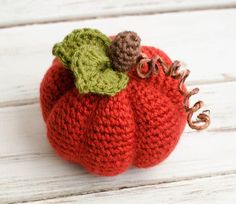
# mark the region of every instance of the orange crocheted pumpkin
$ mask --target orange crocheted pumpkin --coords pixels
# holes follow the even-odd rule
[[[75,32],[73,38],[77,43],[78,47],[71,54],[66,56],[69,52],[65,44],[57,44],[54,48],[54,53],[57,57],[43,78],[40,89],[40,98],[43,116],[47,126],[47,133],[49,141],[58,154],[65,159],[80,164],[93,173],[107,176],[119,174],[133,165],[137,167],[149,167],[157,164],[166,158],[172,151],[176,145],[188,119],[190,119],[193,112],[200,108],[202,102],[197,103],[193,108],[188,108],[188,97],[197,91],[188,93],[183,83],[188,73],[183,74],[177,73],[178,63],[173,63],[165,53],[153,47],[139,46],[139,38],[134,38],[135,34],[127,32],[120,34],[111,42],[106,45],[105,52],[94,48],[106,44],[107,39],[96,30],[82,29]],[[203,113],[199,115],[199,120],[194,122],[189,121],[191,126],[199,129],[207,127],[209,123],[209,117]],[[91,51],[84,44],[91,46],[96,52]],[[108,63],[109,56],[112,62]],[[88,74],[89,69],[94,70]],[[101,53],[106,54],[107,59]],[[198,125],[204,123],[203,127]],[[113,68],[107,71],[109,67]],[[68,35],[65,39],[69,39]]]

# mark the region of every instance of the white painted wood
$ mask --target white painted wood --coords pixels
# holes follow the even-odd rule
[[[235,204],[236,200],[236,174],[223,176],[213,177],[191,180],[169,183],[165,183],[157,185],[153,185],[124,189],[105,192],[89,194],[85,195],[65,197],[48,200],[45,200],[37,202],[31,202],[34,204],[50,204],[69,203],[73,204],[77,203],[84,204],[94,204],[92,203],[101,204],[110,204],[108,203],[117,204],[123,203],[136,204],[144,204],[142,203],[155,204],[159,203],[172,204],[180,203],[183,204],[213,204]]]
[[[108,191],[126,187],[136,187],[142,185],[158,184],[165,182],[174,182],[189,179],[236,173],[236,150],[235,146],[236,142],[236,131],[235,108],[236,98],[232,93],[236,87],[236,82],[230,82],[205,85],[201,85],[202,92],[201,96],[212,111],[212,118],[213,122],[208,131],[199,132],[186,130],[176,149],[167,160],[160,165],[153,168],[142,170],[132,168],[121,176],[106,178],[90,175],[78,166],[64,161],[57,157],[47,142],[45,128],[41,116],[38,104],[23,106],[0,108],[0,133],[1,137],[0,150],[0,199],[2,203],[39,200],[74,195],[86,194],[92,192]]]
[[[81,167],[63,161],[52,154],[39,154],[21,155],[5,158],[1,158],[0,169],[0,198],[2,203],[38,200],[75,195],[86,194],[96,192],[113,190],[123,188],[127,188],[145,185],[166,183],[205,177],[236,173],[236,164],[235,157],[236,153],[235,146],[235,132],[210,133],[204,132],[199,134],[194,134],[183,137],[174,153],[164,162],[158,166],[144,170],[132,169],[125,173],[116,177],[99,177],[87,174]]]
[[[19,1],[7,0],[0,0],[0,27],[4,27],[28,24],[74,20],[93,18],[114,16],[157,13],[169,12],[204,9],[231,8],[236,6],[236,0],[134,0],[130,1],[124,0],[115,1],[111,0],[65,0],[52,0],[44,1],[36,0],[32,1],[24,0]]]
[[[123,0],[118,2],[110,1],[87,0],[73,1],[54,1],[50,0],[45,3],[41,1],[20,1],[0,0],[0,27],[8,27],[33,23],[53,22],[84,19],[98,17],[109,17],[105,19],[97,19],[53,24],[35,25],[13,28],[0,29],[0,151],[0,204],[38,201],[42,203],[142,203],[230,203],[235,203],[236,185],[236,116],[236,98],[235,94],[236,84],[236,63],[234,54],[236,45],[236,9],[174,13],[167,14],[111,18],[110,16],[128,15],[203,9],[235,7],[235,0],[222,1],[204,0],[197,1],[191,0],[161,0],[145,1],[137,0],[128,2]],[[202,92],[191,100],[193,102],[199,99],[204,99],[207,108],[211,109],[212,124],[208,130],[199,133],[186,128],[185,132],[176,149],[165,162],[153,168],[142,170],[132,168],[120,176],[107,178],[90,175],[77,165],[71,164],[57,157],[47,141],[45,126],[42,119],[38,102],[38,90],[41,79],[52,59],[50,52],[52,45],[63,38],[65,34],[78,27],[95,27],[110,35],[126,29],[135,30],[143,38],[143,43],[160,47],[164,50],[174,59],[179,59],[187,63],[192,72],[188,83],[191,88],[198,84]]]
[[[186,13],[176,13],[157,15],[111,18],[99,20],[88,20],[88,21],[28,26],[16,28],[4,29],[0,29],[0,82],[0,106],[18,105],[28,103],[33,103],[37,101],[38,95],[39,84],[52,59],[51,52],[51,48],[55,42],[60,41],[68,33],[75,28],[86,27],[95,27],[110,35],[114,34],[126,29],[135,30],[142,37],[143,43],[159,47],[166,51],[173,59],[180,59],[187,63],[192,72],[189,81],[192,83],[204,83],[235,80],[236,76],[235,72],[236,62],[234,58],[236,43],[236,25],[234,19],[236,19],[236,9],[229,10],[207,11],[202,11]]]

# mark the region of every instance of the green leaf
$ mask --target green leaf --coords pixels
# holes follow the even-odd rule
[[[111,41],[106,35],[95,29],[84,28],[86,29],[79,29],[75,30],[66,36],[62,42],[55,44],[52,51],[55,56],[59,58],[66,68],[68,68],[73,72],[75,79],[75,84],[78,89],[81,93],[93,93],[113,96],[118,92],[125,88],[127,84],[129,79],[127,75],[123,73],[119,72],[113,70],[111,66],[110,60],[106,54],[106,50],[111,43]]]
[[[111,68],[111,64],[109,59],[106,55],[105,51],[102,47],[91,45],[83,45],[78,48],[74,54],[71,61],[71,70],[73,71],[75,78],[75,84],[81,93],[87,93],[91,92],[93,93],[112,96],[126,87],[129,79],[127,75],[121,72],[115,71]]]
[[[60,58],[61,62],[63,63],[65,67],[70,68],[72,58],[75,53],[80,46],[85,45],[95,46],[100,48],[105,51],[107,47],[111,44],[111,40],[105,35],[96,29],[85,28],[83,29],[77,29],[73,31],[65,37],[63,41],[58,43],[54,45],[52,52],[56,57]]]

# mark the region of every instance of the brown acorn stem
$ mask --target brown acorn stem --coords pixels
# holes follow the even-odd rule
[[[126,31],[119,33],[115,36],[107,50],[107,53],[110,59],[114,70],[116,70],[122,72],[126,72],[134,65],[135,65],[139,56],[140,50],[140,42],[141,40],[137,33],[130,31]]]
[[[160,56],[156,56],[151,59],[146,56],[146,55],[142,53],[138,59],[140,59],[139,60],[136,67],[137,73],[140,78],[146,78],[150,77],[152,73],[158,73],[159,67],[158,63],[160,64],[162,68],[164,73],[167,77],[169,76],[175,79],[180,79],[178,87],[180,93],[185,96],[184,103],[183,105],[186,112],[188,113],[187,118],[188,125],[193,129],[200,130],[206,129],[210,124],[210,118],[209,114],[210,112],[209,110],[205,110],[197,116],[197,119],[195,120],[192,119],[194,113],[196,112],[203,107],[204,103],[201,101],[196,102],[192,107],[189,107],[189,100],[191,96],[196,94],[200,91],[199,90],[198,88],[194,88],[193,90],[189,91],[185,90],[183,84],[184,86],[185,81],[191,72],[188,69],[179,71],[179,69],[181,65],[179,61],[175,61],[169,66],[166,65],[166,64]],[[146,63],[148,66],[148,71],[144,73],[142,72],[142,68]]]

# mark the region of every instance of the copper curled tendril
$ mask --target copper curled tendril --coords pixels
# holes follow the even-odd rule
[[[159,56],[158,55],[152,58],[148,58],[145,54],[141,53],[140,57],[138,58],[138,62],[136,67],[138,76],[141,78],[148,78],[153,74],[158,73],[159,69],[160,65],[161,66],[163,71],[166,76],[169,76],[175,79],[179,79],[179,83],[178,88],[180,93],[185,96],[184,103],[183,105],[186,112],[188,113],[187,118],[188,125],[193,129],[200,130],[206,129],[210,124],[210,118],[209,114],[210,112],[209,110],[205,110],[197,116],[197,119],[195,120],[192,119],[194,113],[201,109],[204,105],[203,101],[199,101],[195,103],[192,107],[189,107],[189,101],[190,97],[198,93],[200,89],[196,88],[190,91],[187,91],[184,87],[185,80],[186,80],[190,73],[189,69],[183,70],[179,70],[182,64],[178,61],[174,61],[170,66],[167,66],[163,59]],[[149,65],[148,66],[148,71],[142,73],[142,69],[145,64]]]
[[[137,72],[140,78],[146,78],[150,77],[151,73],[152,75],[153,70],[153,66],[150,66],[150,62],[151,64],[152,60],[147,58],[144,58],[140,59],[140,60],[137,66]],[[143,71],[142,73],[142,69],[145,64],[148,64],[149,65],[148,67],[148,71],[144,73]]]

